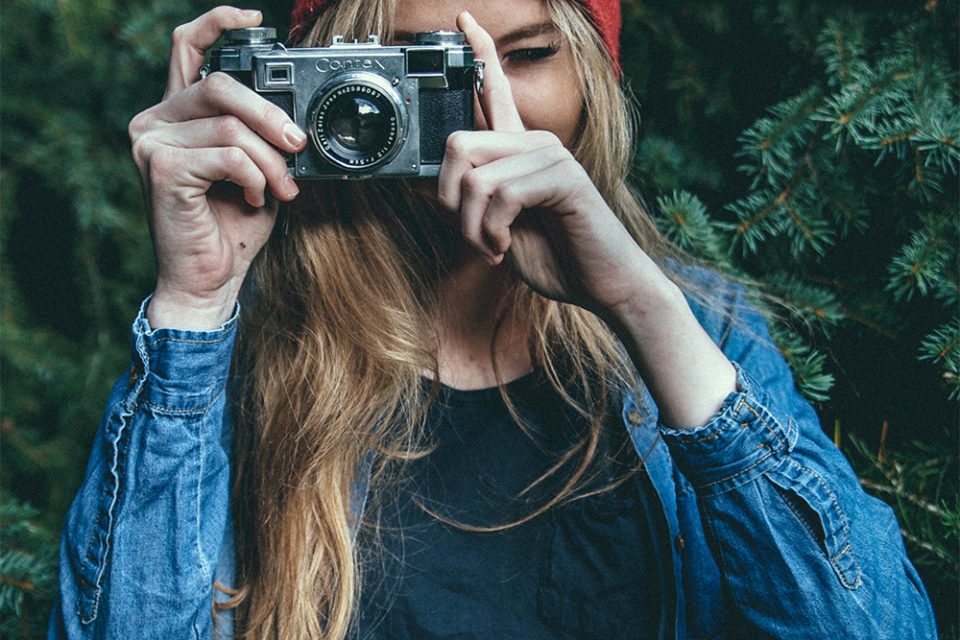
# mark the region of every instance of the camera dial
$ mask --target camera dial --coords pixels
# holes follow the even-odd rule
[[[275,28],[271,27],[249,27],[247,28],[229,30],[224,33],[224,40],[231,46],[242,46],[272,44],[277,41],[277,33]]]
[[[466,37],[464,33],[457,31],[441,30],[436,31],[420,32],[415,33],[415,43],[418,45],[461,45],[466,44]]]

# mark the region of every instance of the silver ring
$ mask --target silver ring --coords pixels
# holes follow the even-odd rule
[[[484,77],[485,61],[481,59],[475,59],[475,87],[477,95],[482,96],[483,92]]]

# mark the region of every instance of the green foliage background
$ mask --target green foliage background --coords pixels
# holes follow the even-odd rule
[[[958,301],[958,214],[957,1],[877,1],[862,3],[815,0],[672,0],[627,0],[624,4],[623,66],[625,79],[639,101],[642,139],[636,154],[637,174],[665,232],[692,254],[760,284],[758,300],[782,319],[774,332],[807,395],[872,492],[896,508],[909,552],[925,577],[944,637],[958,637],[958,388],[960,372]],[[0,13],[0,185],[0,443],[0,633],[8,637],[41,637],[55,586],[56,544],[61,521],[79,483],[109,386],[127,365],[128,330],[138,303],[151,289],[154,268],[137,175],[129,158],[128,120],[162,96],[170,30],[215,4],[199,0],[9,0]],[[268,23],[285,28],[291,0],[259,4]]]

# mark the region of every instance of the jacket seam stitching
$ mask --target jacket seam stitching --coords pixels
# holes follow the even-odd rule
[[[829,556],[831,563],[844,586],[851,589],[859,587],[862,583],[862,571],[852,551],[852,547],[849,538],[850,532],[847,520],[834,494],[829,488],[818,473],[810,468],[802,466],[792,460],[788,462],[799,470],[808,472],[813,475],[829,498],[842,524],[842,531],[846,540],[844,547],[835,556]],[[856,578],[852,582],[847,579],[845,573],[839,568],[839,559],[849,552],[851,561],[856,571]]]
[[[153,403],[147,400],[142,401],[143,405],[150,407],[152,409],[162,412],[172,414],[184,414],[201,413],[206,411],[216,404],[223,392],[222,388],[208,404],[200,407],[185,409],[172,409],[159,405]]]
[[[170,342],[188,344],[216,344],[224,341],[233,333],[233,328],[231,328],[220,337],[205,340],[197,339],[189,339],[170,337],[161,337],[146,341],[146,345],[149,347],[154,347],[165,342]]]
[[[731,475],[711,482],[700,486],[704,489],[732,480],[748,472],[756,467],[775,454],[777,450],[772,450],[767,454],[748,467],[741,470]]]
[[[835,568],[843,584],[847,587],[852,589],[859,587],[862,583],[862,571],[852,551],[851,543],[848,541],[840,552],[835,557],[831,558],[831,562]],[[838,562],[840,558],[849,552],[851,561],[856,569],[856,578],[852,583],[847,580],[843,571],[839,570]]]
[[[701,485],[701,488],[704,489],[732,480],[748,472],[756,467],[772,456],[784,449],[784,443],[780,438],[757,411],[743,399],[738,403],[737,410],[742,406],[751,411],[770,433],[776,441],[778,446],[777,448],[769,447],[769,453],[758,460],[753,464],[729,476]],[[764,442],[759,446],[767,446]]]
[[[829,497],[834,509],[839,517],[842,524],[842,529],[845,534],[849,536],[849,530],[846,517],[844,516],[843,512],[838,503],[834,494],[828,487],[819,474],[807,467],[802,466],[793,460],[787,461],[799,470],[808,472],[815,477],[822,488]]]
[[[694,445],[702,443],[711,440],[717,439],[721,437],[720,429],[715,432],[697,439],[684,441],[684,445]]]
[[[737,408],[744,407],[749,411],[754,414],[755,418],[769,431],[771,435],[777,442],[778,446],[777,450],[781,450],[783,448],[784,444],[779,436],[776,432],[753,406],[746,402],[746,399],[742,399]]]
[[[99,536],[95,536],[89,543],[85,557],[84,563],[92,561],[97,570],[92,583],[84,579],[92,591],[92,606],[88,615],[84,615],[78,598],[76,610],[78,616],[83,624],[88,624],[94,621],[98,616],[100,594],[107,563],[106,559],[112,545],[113,529],[115,515],[114,511],[119,500],[121,477],[119,449],[125,433],[128,429],[127,420],[132,416],[121,413],[124,419],[120,420],[115,433],[109,440],[111,460],[108,467],[109,485],[112,494],[103,511],[106,517],[106,526],[102,534],[101,548],[98,557],[94,557],[95,542]]]
[[[778,450],[783,449],[783,442],[780,437],[759,412],[747,402],[745,398],[740,398],[734,411],[736,414],[741,408],[745,408],[754,415],[755,420],[759,421],[775,440],[779,446]],[[688,445],[695,445],[706,441],[721,438],[720,429],[713,433],[694,440],[682,440],[683,444]],[[737,423],[741,429],[749,425],[749,421]]]

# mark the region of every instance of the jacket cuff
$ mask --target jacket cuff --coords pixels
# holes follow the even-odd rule
[[[799,428],[792,418],[776,415],[764,391],[738,364],[734,363],[737,373],[737,390],[726,397],[720,409],[706,425],[690,429],[675,429],[661,425],[660,430],[681,471],[693,485],[701,497],[720,494],[744,485],[777,466],[787,457],[798,440]]]
[[[145,316],[150,296],[141,305],[132,333],[132,363],[130,378],[131,400],[138,404],[145,404],[155,411],[179,413],[203,411],[214,403],[225,387],[230,367],[239,313],[239,304],[235,308],[233,316],[216,331],[191,331],[165,328],[153,330]]]

